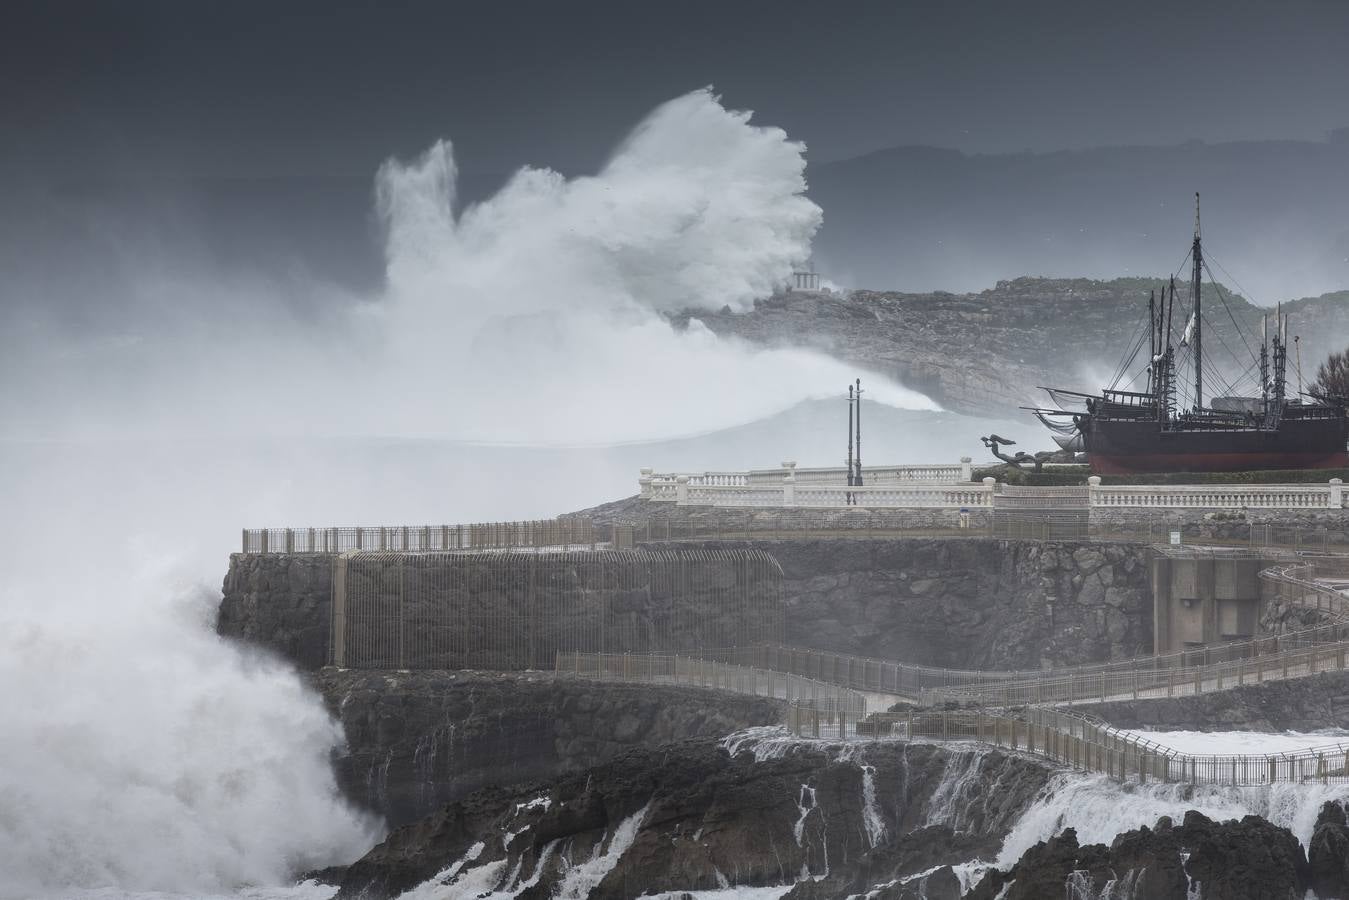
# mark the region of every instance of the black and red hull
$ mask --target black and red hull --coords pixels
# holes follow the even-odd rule
[[[1251,427],[1219,427],[1211,423],[1199,428],[1174,427],[1164,430],[1152,419],[1085,416],[1079,421],[1093,474],[1120,474],[1170,472],[1213,472],[1287,469],[1349,468],[1349,419],[1342,415],[1286,416],[1274,430]]]

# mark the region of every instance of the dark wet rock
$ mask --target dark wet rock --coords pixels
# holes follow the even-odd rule
[[[1314,832],[1308,846],[1308,857],[1311,887],[1320,900],[1342,900],[1349,897],[1349,828],[1344,807],[1339,802],[1326,802],[1319,813]]]
[[[332,557],[327,554],[262,555],[231,553],[229,568],[223,581],[222,599],[217,618],[217,633],[276,653],[302,669],[311,670],[325,665],[329,657]]]
[[[595,682],[547,673],[415,672],[323,669],[314,680],[346,734],[346,746],[334,761],[339,783],[352,800],[383,815],[393,826],[408,823],[484,787],[547,779],[597,765],[633,747],[652,747],[687,738],[720,737],[743,727],[780,723],[784,711],[780,701],[690,687]]]
[[[346,875],[348,867],[339,865],[309,871],[304,873],[297,879],[298,883],[308,882],[312,881],[325,886],[338,887]]]
[[[966,900],[1030,900],[1065,896],[1087,898],[1118,895],[1156,900],[1193,900],[1192,884],[1201,900],[1288,900],[1302,897],[1308,886],[1308,866],[1301,847],[1291,832],[1252,815],[1219,824],[1192,810],[1178,826],[1163,818],[1154,829],[1143,828],[1119,834],[1108,848],[1101,844],[1080,846],[1072,828],[1028,850],[1009,872],[991,872],[966,896]]]
[[[642,894],[716,889],[727,884],[761,886],[797,883],[793,898],[837,896],[889,882],[896,898],[926,882],[929,898],[948,897],[953,873],[940,866],[994,852],[1009,829],[1045,784],[1049,771],[1032,759],[991,750],[891,743],[842,746],[787,740],[775,731],[757,736],[766,758],[755,758],[753,738],[733,758],[719,741],[690,741],[659,749],[633,750],[587,772],[513,790],[489,789],[448,805],[416,823],[400,828],[349,869],[340,896],[378,898],[394,895],[439,874],[465,893],[508,889],[543,898],[564,890],[603,900]]]
[[[1238,822],[1215,823],[1195,811],[1186,812],[1183,824],[1173,830],[1190,853],[1185,867],[1191,879],[1201,885],[1204,898],[1230,898],[1234,900],[1280,900],[1291,895],[1300,898],[1306,889],[1307,869],[1306,857],[1297,839],[1287,830],[1256,816],[1246,816]]]

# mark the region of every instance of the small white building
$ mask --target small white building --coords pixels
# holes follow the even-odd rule
[[[809,271],[797,271],[793,273],[791,285],[787,289],[791,292],[821,292],[820,277],[817,273]]]

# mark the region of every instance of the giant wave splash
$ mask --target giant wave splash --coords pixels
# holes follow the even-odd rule
[[[855,372],[820,353],[788,348],[760,349],[714,336],[695,318],[679,329],[664,314],[700,309],[744,310],[785,283],[793,269],[807,261],[822,211],[804,196],[804,148],[779,129],[751,126],[749,113],[726,110],[709,90],[700,90],[661,105],[627,138],[597,175],[569,179],[546,169],[523,168],[491,200],[456,211],[452,145],[442,140],[411,164],[385,163],[377,179],[378,207],[387,229],[388,294],[381,310],[391,353],[425,373],[410,383],[435,385],[439,396],[468,412],[455,424],[455,435],[475,439],[598,443],[702,432],[757,419],[805,399],[836,394]],[[877,377],[870,396],[895,407],[934,408],[926,398]],[[521,415],[501,422],[483,402],[506,395]],[[446,359],[453,363],[454,378],[434,377]],[[621,416],[603,415],[600,407],[621,411]]]
[[[703,431],[759,417],[845,383],[855,373],[817,354],[791,350],[755,351],[719,340],[695,323],[679,331],[662,314],[681,307],[743,307],[805,259],[821,212],[804,197],[802,148],[699,91],[665,105],[637,129],[596,177],[568,180],[542,169],[521,171],[498,196],[469,210],[454,210],[450,145],[438,143],[416,164],[387,164],[379,175],[379,205],[388,229],[388,282],[384,296],[348,304],[326,324],[239,316],[221,284],[177,284],[159,316],[126,320],[126,335],[33,334],[5,344],[0,377],[17,388],[0,401],[0,491],[9,505],[0,532],[0,744],[9,749],[0,770],[0,896],[69,896],[85,891],[162,891],[196,895],[282,882],[300,868],[351,859],[373,841],[377,827],[339,800],[327,758],[342,735],[293,671],[222,643],[211,633],[220,566],[240,524],[318,519],[414,520],[428,497],[451,497],[456,484],[394,483],[373,465],[350,466],[320,441],[288,447],[292,435],[421,435],[538,443],[599,442]],[[525,474],[495,496],[497,516],[513,517],[539,484]],[[876,379],[873,398],[928,408],[926,399]]]

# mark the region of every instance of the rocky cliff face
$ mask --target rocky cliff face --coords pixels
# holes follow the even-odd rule
[[[549,779],[597,765],[634,747],[655,747],[685,738],[722,736],[737,729],[782,721],[781,702],[695,688],[601,683],[537,673],[421,672],[369,671],[323,669],[315,678],[328,706],[344,727],[347,745],[334,763],[340,786],[354,802],[380,813],[394,826],[408,823],[482,788]]]
[[[982,540],[909,539],[856,541],[781,541],[761,543],[783,564],[788,644],[931,665],[964,668],[1017,669],[1067,665],[1144,654],[1152,649],[1152,598],[1147,562],[1148,549],[1140,546]]]
[[[920,294],[868,291],[829,295],[788,294],[760,301],[750,314],[696,312],[696,317],[715,332],[770,346],[811,346],[919,390],[953,411],[1004,418],[1020,405],[1044,403],[1040,384],[1093,392],[1103,387],[1119,364],[1122,348],[1130,345],[1145,316],[1149,291],[1161,288],[1160,280],[1136,278],[1108,280],[1023,278],[998,282],[994,288],[973,294]],[[1349,334],[1349,310],[1340,294],[1290,303],[1302,342],[1303,363],[1311,370]],[[1241,339],[1225,316],[1217,316],[1204,328],[1215,346],[1241,347]],[[1231,299],[1232,312],[1249,336],[1259,334],[1259,310],[1242,300]],[[1237,368],[1237,363],[1215,349],[1213,363],[1226,371]]]
[[[928,880],[934,867],[992,853],[1016,819],[1045,784],[1049,773],[1034,760],[993,750],[893,743],[843,746],[789,740],[774,729],[727,739],[684,742],[658,750],[633,750],[596,769],[514,791],[488,790],[447,806],[419,822],[396,831],[347,871],[340,897],[388,897],[428,881],[452,886],[453,895],[474,896],[501,889],[522,898],[564,897],[625,898],[645,894],[715,889],[729,885],[799,887],[801,897],[841,896],[847,885]]]
[[[223,595],[217,618],[217,632],[223,636],[240,639],[275,652],[303,669],[315,669],[326,664],[328,659],[332,578],[332,556],[325,554],[267,555],[232,553],[222,588]]]

